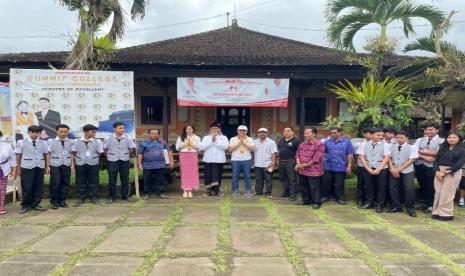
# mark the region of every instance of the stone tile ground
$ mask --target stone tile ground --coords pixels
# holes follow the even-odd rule
[[[457,219],[453,222],[444,223],[433,221],[421,213],[415,220],[404,214],[378,214],[371,210],[358,210],[353,203],[341,207],[332,202],[324,205],[322,209],[315,211],[307,206],[297,206],[278,198],[269,200],[262,197],[253,199],[209,198],[197,197],[193,199],[181,199],[173,186],[170,200],[152,199],[130,203],[116,203],[112,205],[98,205],[86,204],[78,208],[51,210],[42,213],[32,212],[22,216],[17,214],[18,204],[8,206],[9,214],[0,217],[0,275],[166,275],[170,276],[187,275],[280,275],[465,275],[465,210],[461,209],[456,212]]]

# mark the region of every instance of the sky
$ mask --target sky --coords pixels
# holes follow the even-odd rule
[[[327,0],[166,0],[151,0],[145,17],[141,20],[133,21],[128,17],[125,36],[116,44],[118,48],[143,44],[211,30],[228,26],[226,12],[230,12],[229,22],[233,17],[235,5],[236,15],[239,26],[261,32],[323,46],[328,46],[325,36],[326,23],[323,14]],[[70,43],[75,35],[78,25],[78,19],[77,12],[72,12],[59,4],[58,0],[0,0],[0,53],[36,52],[45,51],[61,51],[70,49]],[[452,10],[459,11],[452,19],[455,23],[445,36],[446,40],[457,44],[459,48],[465,50],[465,0],[416,0],[417,3],[433,5],[448,13]],[[377,34],[378,26],[373,24],[357,34],[355,38],[355,44],[357,51],[362,51],[366,39]],[[387,33],[398,42],[398,53],[403,46],[414,38],[405,38],[399,24],[393,23]],[[417,37],[428,35],[432,31],[425,20],[417,19],[414,22]],[[120,0],[124,8],[129,11],[132,0]],[[412,52],[411,55],[422,55],[426,53]],[[102,33],[108,30],[108,26],[103,26]]]

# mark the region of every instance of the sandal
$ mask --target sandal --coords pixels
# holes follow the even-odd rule
[[[187,197],[190,198],[194,197],[193,196],[193,193],[190,191],[187,192]]]
[[[188,196],[188,195],[187,191],[184,191],[183,194],[183,198],[187,198]]]

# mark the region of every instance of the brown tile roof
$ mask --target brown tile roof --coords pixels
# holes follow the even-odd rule
[[[133,64],[193,65],[278,65],[285,66],[301,65],[305,66],[312,65],[350,65],[346,60],[346,54],[330,48],[284,38],[254,31],[234,25],[232,26],[187,36],[115,50],[109,61],[110,64],[126,63]],[[6,54],[0,55],[0,62],[63,62],[66,56],[66,52],[40,52],[36,53]],[[397,64],[414,58],[403,56],[394,56],[387,59],[389,65]]]

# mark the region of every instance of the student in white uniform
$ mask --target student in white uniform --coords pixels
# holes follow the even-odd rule
[[[389,145],[383,142],[383,130],[379,128],[375,128],[371,130],[373,134],[371,141],[364,143],[363,147],[360,148],[358,152],[365,169],[364,174],[364,180],[366,195],[366,203],[360,207],[363,209],[367,209],[372,207],[376,207],[376,212],[383,212],[386,196],[388,167],[387,164],[391,153]],[[375,190],[377,190],[377,195],[375,196]]]
[[[389,160],[389,188],[392,207],[388,212],[402,212],[402,201],[400,191],[402,186],[403,188],[404,204],[407,210],[407,214],[413,217],[417,217],[414,207],[415,199],[414,176],[414,168],[413,163],[418,157],[418,150],[416,146],[408,144],[408,133],[404,131],[399,131],[395,135],[396,141],[397,142],[391,145],[391,156]]]
[[[50,183],[49,185],[51,209],[57,209],[60,207],[65,208],[69,207],[66,201],[68,194],[72,170],[74,172],[74,161],[72,157],[72,149],[73,141],[67,138],[69,131],[69,126],[62,124],[56,125],[56,137],[48,140],[48,152],[50,176]]]
[[[101,140],[95,138],[97,127],[88,123],[87,125],[83,126],[84,135],[79,139],[77,139],[73,145],[73,151],[75,159],[76,179],[76,183],[78,195],[78,200],[74,206],[77,207],[84,203],[86,198],[89,197],[92,203],[96,204],[100,203],[97,195],[99,184],[99,156],[104,153],[103,144]]]

